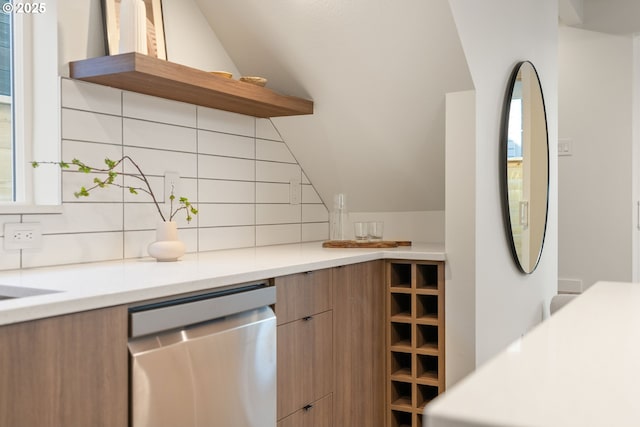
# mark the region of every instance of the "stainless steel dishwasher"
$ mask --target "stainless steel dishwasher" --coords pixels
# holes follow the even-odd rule
[[[131,400],[131,427],[276,427],[276,318],[269,305],[276,302],[275,288],[265,283],[257,283],[227,290],[130,308]]]

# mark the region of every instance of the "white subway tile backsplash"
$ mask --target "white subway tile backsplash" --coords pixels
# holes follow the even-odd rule
[[[150,96],[142,94],[125,91],[123,94],[123,116],[170,124],[196,128],[196,106],[191,104],[165,99]]]
[[[278,141],[282,141],[280,134],[274,126],[270,119],[261,119],[259,117],[256,121],[256,138],[266,139],[271,140]]]
[[[206,154],[253,159],[255,158],[255,139],[248,137],[228,134],[203,130],[198,130],[198,152],[201,154]]]
[[[302,192],[302,203],[322,203],[321,199],[315,190],[311,185],[304,184],[301,186]]]
[[[327,209],[324,205],[320,204],[302,204],[302,223],[313,222],[325,222],[329,220],[329,214]]]
[[[122,146],[113,144],[95,143],[81,141],[67,140],[62,140],[62,160],[70,162],[75,158],[90,166],[101,168],[106,168],[105,158],[118,161],[122,156]],[[73,165],[69,170],[78,170]]]
[[[255,246],[256,241],[255,238],[256,231],[254,226],[245,226],[241,227],[224,227],[198,228],[199,236],[199,251],[205,251],[227,249],[249,247]]]
[[[270,183],[256,182],[256,203],[290,203],[290,183]]]
[[[283,225],[265,225],[256,227],[256,246],[262,246],[282,244],[301,242],[301,224],[285,224]]]
[[[17,269],[20,268],[21,259],[21,255],[19,250],[12,250],[10,251],[4,250],[4,237],[0,237],[0,271],[3,270]]]
[[[325,222],[321,223],[302,223],[302,242],[323,241],[329,238],[329,222]]]
[[[180,177],[175,197],[187,197],[200,211],[189,224],[183,212],[178,213],[179,234],[190,252],[248,247],[321,240],[328,237],[328,211],[271,121],[147,96],[63,78],[61,84],[62,157],[66,162],[76,158],[94,167],[102,167],[105,158],[116,160],[129,155],[147,176],[163,212],[168,213],[163,177],[166,172],[176,172]],[[149,196],[140,191],[138,195],[130,194],[127,189],[115,186],[92,191],[90,196],[77,199],[72,195],[82,187],[92,187],[94,177],[106,176],[64,170],[62,174],[63,194],[63,213],[59,215],[32,215],[29,219],[43,224],[43,247],[37,250],[3,251],[2,246],[2,222],[20,222],[21,215],[0,215],[0,270],[147,256],[147,245],[155,239],[155,229],[160,217]],[[300,204],[290,205],[290,184],[291,180],[301,180]],[[119,176],[116,183],[126,186],[142,187],[135,178]],[[124,170],[130,173],[138,171],[128,163]]]
[[[200,178],[218,179],[254,181],[255,177],[255,161],[251,160],[207,155],[198,155],[198,173]]]
[[[279,142],[266,140],[256,139],[256,160],[266,160],[289,163],[296,163],[296,160],[287,147],[283,142]]]
[[[198,178],[197,161],[197,155],[194,153],[179,152],[124,146],[124,153],[132,158],[146,175],[164,176],[166,171],[173,171],[178,173],[181,177],[188,178]],[[136,171],[130,164],[126,164],[126,171],[131,172]]]
[[[301,205],[277,204],[256,204],[256,224],[273,224],[296,223],[301,223]]]
[[[100,85],[64,78],[61,80],[61,102],[63,107],[113,115],[121,115],[122,109],[122,92],[117,90]]]
[[[22,250],[22,267],[26,268],[74,263],[81,263],[119,259],[123,258],[123,232],[108,232],[106,233],[80,233],[49,235],[42,235],[42,249]]]
[[[199,106],[197,109],[197,128],[202,129],[252,137],[255,137],[255,118],[248,116]]]
[[[115,116],[62,108],[62,118],[61,131],[63,139],[71,139],[92,142],[99,142],[117,144],[122,143],[122,118]]]
[[[255,189],[256,185],[254,182],[234,181],[200,179],[198,185],[198,203],[254,203],[255,199]]]
[[[63,204],[63,213],[60,215],[29,215],[29,221],[38,222],[42,223],[42,230],[43,234],[58,234],[67,233],[90,232],[119,231],[123,230],[123,205],[120,203],[67,203]]]
[[[207,204],[200,206],[198,217],[198,223],[199,227],[240,226],[255,224],[255,213],[256,205],[252,204]]]
[[[178,231],[179,238],[185,243],[185,249],[187,253],[191,253],[198,252],[198,228],[192,228],[184,229],[180,228]]]
[[[154,203],[128,203],[124,205],[124,231],[147,230],[155,230],[158,223],[162,221]]]
[[[282,163],[262,161],[256,161],[256,180],[264,182],[283,182],[287,183],[294,179],[300,180],[301,176],[301,170],[299,165],[295,164]]]
[[[197,145],[196,136],[196,130],[191,128],[133,119],[125,118],[123,121],[123,145],[128,146],[143,147],[164,150],[184,151],[185,152],[195,153]]]
[[[137,231],[124,231],[124,258],[141,258],[149,256],[147,250],[148,245],[156,239],[156,234],[155,230],[141,230]]]

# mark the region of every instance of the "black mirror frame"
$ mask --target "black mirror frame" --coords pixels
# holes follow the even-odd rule
[[[531,274],[536,270],[541,258],[546,238],[546,233],[548,221],[549,199],[550,167],[548,126],[547,119],[546,105],[539,75],[533,63],[529,61],[520,61],[514,67],[509,79],[504,98],[503,105],[503,113],[501,119],[499,159],[500,171],[500,183],[501,191],[502,213],[505,232],[513,260],[520,271],[525,274]],[[546,139],[547,163],[546,202],[545,210],[544,229],[540,249],[537,255],[536,261],[529,271],[525,270],[518,256],[513,236],[513,232],[510,215],[509,202],[508,173],[508,131],[510,110],[512,95],[518,73],[523,65],[528,63],[534,71],[540,89],[540,93],[544,112],[544,122]]]

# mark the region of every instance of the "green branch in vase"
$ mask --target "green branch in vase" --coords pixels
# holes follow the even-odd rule
[[[95,177],[93,180],[93,185],[88,187],[83,186],[77,191],[73,193],[76,198],[87,197],[95,190],[112,186],[128,190],[132,194],[138,194],[141,192],[148,194],[151,198],[163,222],[164,221],[173,221],[176,215],[180,212],[184,212],[187,222],[190,222],[198,212],[197,208],[185,197],[179,197],[177,204],[175,203],[176,197],[174,193],[174,187],[172,184],[169,199],[169,210],[168,215],[164,214],[148,180],[146,175],[142,171],[138,164],[129,156],[124,156],[116,161],[105,158],[105,167],[99,167],[91,166],[75,158],[71,162],[33,161],[31,163],[32,167],[36,168],[43,164],[53,164],[57,165],[62,169],[72,169],[74,166],[78,172],[91,173],[106,174],[106,178]],[[115,181],[118,175],[130,177],[140,181],[138,186],[129,186],[120,184]],[[126,161],[130,163],[138,173],[124,172],[119,172],[115,169]]]

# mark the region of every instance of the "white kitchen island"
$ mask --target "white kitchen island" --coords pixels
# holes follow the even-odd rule
[[[425,407],[425,426],[434,427],[508,426],[513,427],[571,427],[640,426],[640,283],[599,282],[522,338]]]

